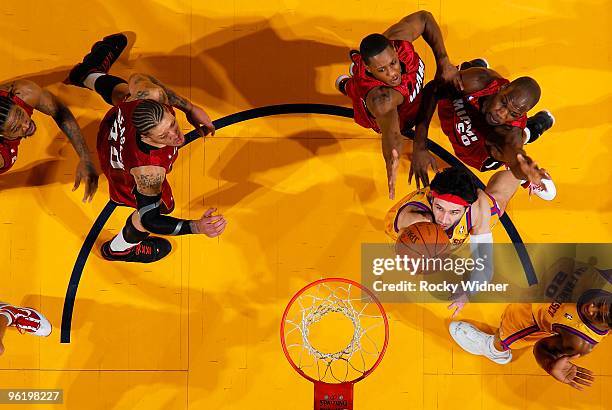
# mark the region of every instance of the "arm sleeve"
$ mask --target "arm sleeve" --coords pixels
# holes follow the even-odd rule
[[[480,259],[483,267],[482,269],[475,269],[470,272],[470,282],[474,282],[480,284],[487,282],[490,282],[493,276],[493,237],[491,232],[483,234],[470,235],[470,247],[472,254],[474,260]],[[469,295],[475,295],[477,291],[472,291]]]
[[[163,215],[160,214],[161,193],[155,196],[149,196],[140,194],[136,189],[134,189],[138,210],[141,222],[144,228],[153,233],[164,235],[176,236],[179,235],[192,234],[189,220],[185,220]]]

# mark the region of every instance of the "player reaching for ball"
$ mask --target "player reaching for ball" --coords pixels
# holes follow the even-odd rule
[[[436,169],[435,160],[427,149],[428,131],[431,119],[437,107],[443,133],[447,135],[458,158],[467,165],[483,172],[494,170],[504,165],[522,182],[523,186],[544,200],[553,200],[556,194],[556,187],[548,174],[536,175],[534,180],[522,171],[519,156],[531,161],[524,150],[524,146],[535,141],[554,124],[554,118],[551,113],[544,110],[527,119],[526,113],[538,103],[542,91],[537,82],[529,77],[520,77],[511,82],[489,68],[485,59],[477,59],[462,64],[460,74],[464,87],[461,91],[435,80],[424,86],[423,98],[416,124],[409,180],[414,176],[417,188],[422,184],[427,187],[429,181],[427,170],[429,166]],[[394,152],[394,171],[398,165],[398,154]]]
[[[437,224],[446,234],[452,246],[457,247],[469,239],[472,255],[476,258],[491,254],[491,244],[493,243],[492,228],[503,214],[510,200],[520,185],[520,181],[508,170],[500,171],[493,175],[484,190],[478,188],[471,174],[463,168],[453,167],[442,170],[434,177],[429,186],[410,193],[391,208],[385,218],[385,232],[396,243],[403,229],[419,222],[429,222]],[[520,162],[522,171],[529,176],[542,172],[535,164],[522,158]],[[459,312],[467,301],[467,295],[455,295],[456,299],[450,307],[455,309],[453,317]],[[492,278],[492,257],[487,257],[487,269],[480,273],[486,279]]]
[[[476,242],[484,240],[492,241],[491,229],[503,213],[509,201],[516,191],[520,183],[509,170],[500,171],[493,175],[484,191],[478,188],[472,176],[464,168],[452,167],[439,172],[432,180],[430,186],[417,190],[409,194],[393,206],[388,212],[385,218],[385,230],[388,236],[396,242],[401,231],[405,228],[418,222],[433,222],[440,226],[446,233],[452,245],[456,246],[465,242],[469,236],[470,242]],[[531,165],[523,162],[525,170]]]
[[[370,34],[361,41],[359,51],[355,50],[350,51],[351,65],[349,71],[351,75],[340,75],[336,81],[336,88],[343,94],[351,98],[354,111],[354,121],[363,127],[372,129],[382,135],[382,149],[387,171],[389,194],[390,199],[395,199],[396,166],[391,152],[395,151],[401,153],[405,138],[412,136],[419,107],[425,74],[425,65],[411,43],[422,36],[433,52],[436,63],[436,77],[456,88],[462,87],[457,69],[451,62],[447,54],[440,28],[430,12],[421,10],[404,17],[397,23],[388,28],[383,34]]]
[[[113,202],[137,209],[127,219],[125,227],[111,240],[103,244],[101,250],[102,255],[106,260],[147,263],[156,261],[167,255],[173,248],[168,240],[158,237],[150,237],[149,233],[167,235],[204,234],[210,237],[216,237],[224,231],[227,223],[222,215],[213,215],[216,209],[208,209],[199,220],[185,220],[167,216],[174,208],[174,200],[171,189],[166,177],[178,155],[178,148],[185,144],[186,139],[179,127],[173,107],[185,112],[188,121],[204,136],[215,131],[214,125],[205,111],[179,95],[151,76],[143,74],[133,74],[128,81],[108,74],[109,69],[127,45],[127,38],[122,34],[113,34],[94,44],[89,54],[71,70],[65,83],[94,90],[113,106],[102,121],[98,135],[97,148],[101,166],[109,184],[110,197]]]

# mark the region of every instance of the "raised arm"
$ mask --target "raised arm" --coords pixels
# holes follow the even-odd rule
[[[130,94],[137,99],[152,99],[172,106],[184,112],[189,122],[197,129],[201,136],[205,136],[209,134],[214,135],[215,128],[208,114],[200,107],[193,104],[187,99],[181,96],[152,76],[140,73],[136,73],[130,76],[128,83]]]
[[[593,373],[588,369],[577,366],[570,361],[589,353],[592,349],[592,345],[581,338],[565,331],[560,331],[557,335],[545,338],[537,342],[534,347],[533,352],[537,362],[545,371],[557,380],[574,388],[580,390],[585,386],[590,386],[594,380]]]
[[[429,152],[427,146],[429,125],[434,114],[439,97],[440,81],[434,80],[426,84],[422,92],[422,98],[418,113],[416,118],[415,133],[408,183],[410,184],[413,176],[414,176],[417,189],[420,189],[421,183],[424,188],[429,185],[429,179],[427,171],[430,166],[437,173],[437,167],[435,159]]]
[[[437,70],[436,77],[440,77],[447,82],[452,82],[457,89],[462,89],[461,78],[459,77],[457,68],[451,63],[446,50],[440,29],[432,14],[427,11],[421,10],[405,17],[385,31],[384,35],[391,40],[401,40],[413,42],[421,35],[430,47],[434,55],[437,66]]]
[[[366,104],[376,119],[376,121],[382,133],[382,151],[386,166],[388,182],[389,198],[394,200],[395,196],[395,185],[399,163],[399,157],[402,151],[404,137],[401,135],[399,115],[396,108],[403,102],[403,96],[398,92],[388,87],[378,87],[368,93]]]
[[[520,180],[527,180],[537,185],[544,186],[541,179],[551,179],[546,170],[539,168],[538,164],[526,154],[523,148],[523,131],[521,128],[505,125],[494,127],[492,132],[487,138],[486,143],[490,153],[493,158],[506,164],[514,176]]]
[[[91,201],[97,189],[98,179],[98,175],[93,164],[89,150],[75,118],[67,106],[51,93],[35,84],[31,82],[32,94],[37,94],[37,103],[32,107],[37,110],[52,117],[58,126],[68,138],[80,159],[75,174],[75,179],[73,191],[77,189],[82,181],[85,183],[85,192],[83,198],[83,202]]]

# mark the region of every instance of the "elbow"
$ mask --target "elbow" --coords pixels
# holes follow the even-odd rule
[[[428,22],[433,21],[434,21],[434,17],[432,13],[426,10],[421,10],[415,13],[417,14],[417,15],[422,22],[426,25]]]

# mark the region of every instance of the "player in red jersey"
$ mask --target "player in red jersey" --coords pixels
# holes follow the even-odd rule
[[[339,76],[335,83],[339,91],[351,98],[354,111],[354,120],[360,125],[382,134],[382,149],[387,169],[389,196],[393,200],[395,193],[395,173],[397,165],[393,160],[393,149],[400,153],[404,140],[404,136],[411,136],[421,99],[425,70],[424,64],[411,43],[421,35],[431,48],[435,56],[437,67],[436,77],[451,83],[458,88],[462,87],[457,69],[450,61],[445,48],[440,29],[430,12],[420,11],[405,17],[381,34],[370,34],[362,40],[359,51],[351,50],[351,76]]]
[[[526,180],[527,176],[521,171],[519,160],[521,157],[529,162],[532,162],[523,149],[524,144],[533,142],[554,124],[554,119],[548,111],[542,111],[528,119],[526,114],[539,100],[541,92],[536,81],[528,77],[521,77],[511,82],[489,68],[482,58],[462,65],[460,73],[464,87],[461,92],[434,80],[424,87],[421,110],[417,122],[410,176],[414,175],[417,186],[428,185],[427,167],[436,168],[435,161],[427,149],[427,135],[429,125],[437,104],[438,112],[443,132],[448,136],[458,158],[468,165],[482,172],[496,169],[505,164],[519,180]],[[549,200],[553,199],[556,191],[552,180],[543,170],[532,183],[536,186],[535,193],[542,198]]]
[[[73,190],[77,189],[83,180],[85,188],[83,201],[91,201],[97,189],[98,176],[92,161],[89,151],[76,120],[68,107],[49,91],[28,80],[21,79],[0,85],[0,174],[7,172],[13,166],[17,159],[19,146],[22,140],[33,135],[37,128],[35,123],[31,118],[35,110],[52,117],[58,126],[69,139],[80,159],[76,170]]]
[[[15,306],[0,302],[0,356],[5,350],[3,340],[7,327],[15,327],[21,333],[28,333],[37,336],[47,337],[51,333],[52,327],[49,321],[44,317],[42,313],[30,308]]]
[[[166,177],[178,155],[178,148],[185,144],[185,138],[178,125],[173,107],[185,112],[189,122],[196,127],[202,137],[215,131],[211,120],[204,110],[178,95],[153,77],[142,74],[133,74],[128,81],[108,74],[110,67],[126,46],[127,40],[123,33],[107,36],[95,44],[88,55],[72,69],[66,82],[73,85],[92,89],[99,93],[112,107],[103,119],[99,129],[97,145],[101,167],[109,183],[110,198],[115,203],[137,209],[128,218],[122,231],[111,240],[103,244],[101,250],[102,256],[108,260],[149,263],[161,259],[171,251],[171,242],[159,237],[150,237],[149,233],[165,235],[204,234],[210,237],[219,236],[228,224],[222,215],[212,215],[217,209],[209,208],[199,220],[184,220],[167,216],[174,208],[174,199]]]

